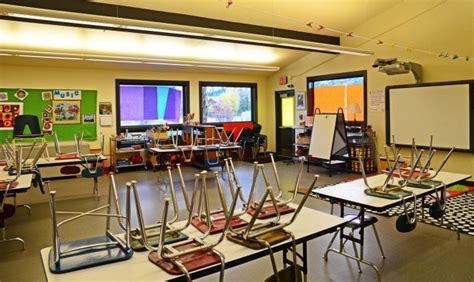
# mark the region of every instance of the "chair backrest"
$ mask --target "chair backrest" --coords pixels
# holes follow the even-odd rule
[[[258,137],[260,134],[262,127],[260,124],[256,123],[255,123],[253,127],[252,134],[253,132],[254,137]]]
[[[24,137],[41,135],[42,134],[40,126],[38,117],[34,115],[19,115],[14,119],[13,136],[15,137],[19,137],[23,136]],[[30,130],[31,134],[26,134],[24,133],[26,126],[28,126]]]
[[[241,133],[239,137],[239,140],[243,140],[252,139],[254,135],[253,136],[253,132],[252,129],[248,128],[243,128]]]

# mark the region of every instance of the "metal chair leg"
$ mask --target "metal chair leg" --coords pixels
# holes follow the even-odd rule
[[[341,231],[339,230],[335,232],[325,252],[323,256],[323,258],[326,262],[328,258],[328,253],[337,236]]]
[[[6,238],[6,234],[5,227],[1,228],[1,234],[0,243],[15,242],[13,241],[20,242],[22,246],[22,250],[25,250],[25,244],[24,240],[18,237],[12,238]]]
[[[357,249],[355,242],[351,240],[352,242],[353,247],[354,251],[355,257],[359,258],[359,257]],[[362,273],[361,266],[360,267],[360,263],[357,259],[357,264],[359,273]],[[350,236],[352,237],[353,233],[353,231],[352,231]]]
[[[100,192],[98,188],[98,181],[97,177],[94,177],[93,193],[94,194],[96,195],[98,201],[100,201]]]
[[[31,215],[32,211],[31,207],[28,205],[27,204],[17,205],[16,198],[16,193],[13,197],[14,206],[17,207],[22,207],[28,210],[28,214]]]
[[[383,249],[379,238],[378,233],[376,229],[375,224],[372,224],[373,229],[378,245],[381,252],[382,258],[384,259],[387,257],[385,257]]]

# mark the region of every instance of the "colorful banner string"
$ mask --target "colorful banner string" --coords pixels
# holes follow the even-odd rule
[[[381,39],[377,38],[370,37],[350,32],[343,31],[336,29],[312,22],[303,22],[297,19],[281,15],[275,14],[270,12],[258,10],[235,3],[235,1],[231,0],[226,0],[226,8],[230,8],[234,7],[245,10],[258,13],[263,14],[284,20],[291,23],[303,26],[319,31],[324,30],[338,34],[343,36],[365,40],[369,42],[373,42],[377,45],[384,45],[398,48],[403,49],[408,52],[415,52],[422,53],[427,55],[436,56],[440,58],[445,58],[453,60],[462,60],[469,61],[473,58],[467,55],[461,56],[456,53],[452,52],[447,52],[443,51],[439,52],[417,48],[403,44],[395,43],[391,42],[387,42]]]

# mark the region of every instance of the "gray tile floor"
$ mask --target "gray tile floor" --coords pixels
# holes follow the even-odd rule
[[[379,222],[377,226],[387,259],[382,260],[372,232],[368,229],[365,250],[366,259],[372,261],[380,268],[383,281],[474,281],[474,268],[471,263],[474,252],[474,237],[461,234],[461,240],[456,240],[456,233],[426,224],[419,223],[415,231],[407,234],[398,233],[395,228],[395,218],[379,217]],[[0,244],[0,281],[44,281],[45,277],[39,253],[41,249],[51,245],[51,223],[48,203],[32,204],[33,214],[28,216],[26,210],[19,208],[15,216],[7,221],[7,233],[9,237],[19,236],[26,240],[26,251],[21,251],[15,243]],[[307,281],[376,281],[376,275],[369,267],[362,266],[363,273],[359,274],[355,263],[335,254],[330,254],[328,263],[321,257],[332,235],[325,235],[309,242],[309,259],[310,269]],[[108,178],[100,179],[101,201],[91,195],[90,181],[83,179],[72,179],[56,180],[52,182],[52,189],[58,191],[58,209],[87,210],[105,203],[107,198]],[[158,221],[161,212],[160,203],[165,194],[157,184],[157,174],[150,171],[123,172],[115,176],[123,204],[125,193],[124,183],[133,179],[137,180],[147,223]],[[225,281],[262,281],[271,274],[271,264],[269,258],[263,258],[226,271]],[[89,218],[81,221],[76,225],[66,225],[62,231],[65,240],[73,240],[86,236],[96,236],[102,234],[104,219]],[[337,174],[330,178],[325,170],[312,166],[310,174],[303,172],[302,187],[310,184],[312,174],[317,173],[321,175],[319,185],[338,182],[353,175]],[[292,189],[297,169],[296,165],[288,165],[277,163],[283,186]],[[240,179],[247,192],[250,186],[252,164],[237,162],[236,167]],[[324,201],[310,198],[305,206],[329,213],[330,204]],[[185,168],[184,172],[189,191],[192,189],[192,175],[199,171],[193,168]],[[209,180],[210,193],[214,196],[211,205],[217,206],[217,193],[215,187],[215,180]],[[217,274],[202,279],[199,281],[217,281]],[[182,204],[182,197],[177,198]],[[94,276],[89,279],[94,282]],[[122,281],[128,281],[125,276]],[[268,173],[271,173],[267,164]]]

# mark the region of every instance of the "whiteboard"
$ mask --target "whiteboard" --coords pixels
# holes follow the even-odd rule
[[[391,143],[391,136],[394,135],[396,144],[401,145],[411,145],[414,137],[417,145],[425,146],[429,146],[430,136],[433,135],[433,146],[437,148],[450,148],[453,146],[460,150],[471,150],[470,96],[471,86],[469,82],[462,82],[464,83],[428,85],[405,87],[407,86],[399,86],[387,87],[386,95],[387,107],[387,144]]]
[[[336,128],[337,114],[315,114],[313,123],[309,154],[311,157],[327,160],[331,159],[335,130]]]

